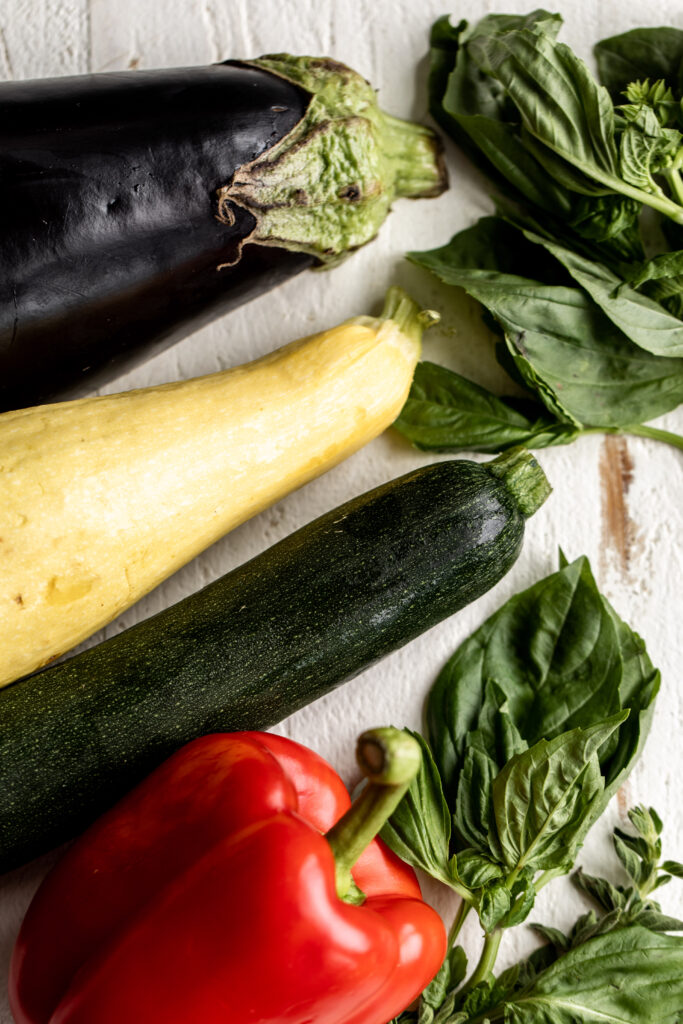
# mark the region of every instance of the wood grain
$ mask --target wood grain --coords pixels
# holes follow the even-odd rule
[[[624,437],[608,436],[603,441],[600,459],[600,470],[602,505],[602,524],[603,548],[601,554],[601,564],[604,570],[610,553],[616,554],[619,565],[624,574],[628,574],[631,566],[634,545],[637,535],[636,525],[630,514],[628,502],[628,493],[633,481],[634,464],[630,454],[627,441]]]

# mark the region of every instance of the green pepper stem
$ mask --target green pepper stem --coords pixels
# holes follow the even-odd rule
[[[365,849],[378,833],[396,808],[419,770],[422,755],[417,741],[406,732],[387,727],[367,731],[359,737],[356,754],[359,765],[368,781],[362,791],[342,818],[327,832],[326,837],[336,860],[336,883],[338,896],[343,899],[352,888],[351,869]]]

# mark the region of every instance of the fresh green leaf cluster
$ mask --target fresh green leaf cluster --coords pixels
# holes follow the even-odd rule
[[[393,1024],[496,1024],[587,1024],[598,1021],[618,1021],[622,1024],[679,1024],[683,1017],[683,939],[667,934],[683,930],[683,922],[665,915],[648,894],[671,879],[672,873],[680,874],[681,865],[669,860],[660,865],[662,824],[654,810],[636,806],[628,813],[637,835],[616,829],[613,838],[615,849],[632,882],[627,887],[578,871],[574,877],[578,889],[595,902],[595,908],[580,916],[568,934],[538,923],[531,926],[546,943],[529,957],[495,977],[491,969],[485,977],[464,983],[468,964],[461,946],[452,947],[440,972],[422,996],[417,1011],[405,1011]]]
[[[583,62],[557,39],[561,17],[537,10],[526,16],[488,15],[473,27],[440,19],[432,29],[430,100],[432,115],[495,184],[500,196],[497,216],[484,218],[439,249],[410,254],[410,259],[481,302],[500,337],[498,360],[529,397],[497,397],[457,374],[429,363],[419,364],[411,394],[395,426],[420,449],[496,451],[521,443],[535,448],[570,442],[585,432],[636,433],[683,447],[683,438],[644,425],[647,421],[679,406],[683,398],[683,33],[678,30],[639,30],[604,41],[595,48],[603,86],[595,81]],[[659,223],[647,230],[642,211],[646,206]]]
[[[660,680],[640,639],[618,616],[598,590],[586,558],[581,557],[511,599],[458,648],[435,681],[427,700],[428,741],[419,737],[423,750],[423,768],[382,835],[399,856],[455,889],[478,910],[486,931],[519,923],[532,908],[539,881],[570,869],[587,831],[630,770],[646,736]]]
[[[557,955],[576,948],[595,936],[617,929],[638,925],[655,932],[683,931],[683,922],[663,913],[660,904],[650,897],[653,891],[671,881],[674,873],[680,873],[681,867],[677,862],[669,861],[660,864],[662,851],[661,842],[662,823],[654,809],[637,806],[629,811],[629,818],[636,832],[635,836],[616,828],[613,837],[614,849],[629,878],[629,885],[615,885],[605,879],[592,876],[580,869],[572,876],[575,885],[596,904],[597,911],[592,909],[578,919],[569,934],[538,924],[532,924],[532,928],[554,947]]]
[[[453,943],[468,913],[476,911],[485,936],[482,958],[467,981],[464,954],[456,945],[422,999],[418,1014],[404,1014],[400,1021],[439,1024],[493,1020],[541,1022],[590,1020],[581,1007],[603,1005],[605,976],[585,953],[591,942],[605,943],[604,957],[635,964],[644,957],[661,956],[663,972],[681,963],[682,950],[668,936],[652,938],[652,932],[666,932],[678,927],[649,896],[653,889],[683,869],[672,861],[661,864],[661,823],[654,812],[637,807],[630,816],[638,834],[615,833],[615,847],[634,884],[621,888],[579,873],[577,881],[601,895],[601,917],[593,911],[581,918],[571,936],[547,930],[548,949],[494,980],[493,966],[503,932],[527,919],[539,890],[556,876],[570,872],[587,832],[633,767],[647,734],[660,679],[639,637],[619,617],[595,585],[586,557],[569,564],[562,558],[559,570],[509,600],[458,648],[442,670],[428,696],[422,767],[406,796],[380,834],[400,857],[452,888],[463,900],[450,934]],[[541,1009],[550,993],[564,990],[580,970],[579,1002],[565,1011]],[[642,1007],[647,980],[640,995],[637,970],[622,997],[612,993],[613,1007]],[[608,933],[629,929],[629,936],[609,937]]]

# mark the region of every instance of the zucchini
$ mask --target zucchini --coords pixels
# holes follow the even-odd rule
[[[484,593],[510,569],[521,548],[525,520],[545,499],[550,490],[540,466],[526,449],[514,449],[485,465],[467,461],[448,461],[424,467],[352,500],[307,525],[201,591],[103,643],[0,692],[0,871],[9,869],[71,837],[174,750],[196,736],[210,732],[268,728],[350,678]]]
[[[375,236],[395,197],[437,195],[447,186],[439,142],[431,130],[383,114],[372,87],[353,70],[329,60],[283,55],[246,62],[228,62],[210,67],[110,73],[0,84],[0,411],[86,394],[204,323],[312,265],[333,263]]]
[[[351,454],[391,424],[405,401],[419,354],[422,323],[430,319],[400,289],[391,289],[381,318],[361,317],[288,346],[253,363],[194,380],[0,415],[0,686],[42,666],[86,638],[231,529]]]

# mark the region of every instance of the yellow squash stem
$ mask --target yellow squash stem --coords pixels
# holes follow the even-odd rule
[[[419,354],[422,327],[431,320],[407,295],[394,287],[379,318],[361,317],[287,346],[255,362],[206,377],[124,393],[11,412],[0,416],[0,686],[43,666],[96,631],[227,532],[358,450],[392,423],[406,399]]]

